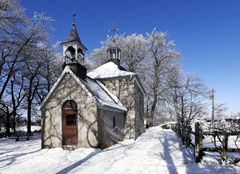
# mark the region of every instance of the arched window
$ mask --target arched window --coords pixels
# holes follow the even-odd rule
[[[69,46],[65,52],[65,56],[70,59],[75,59],[76,58],[75,53],[76,52],[74,48],[71,46],[70,47]]]
[[[71,100],[68,100],[64,102],[62,106],[63,111],[68,110],[78,111],[77,110],[77,105],[75,101]]]

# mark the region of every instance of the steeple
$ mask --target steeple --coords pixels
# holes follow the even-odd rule
[[[85,62],[84,60],[85,52],[87,49],[82,43],[79,36],[76,26],[75,21],[75,16],[77,15],[73,15],[73,21],[70,33],[66,41],[61,43],[61,44],[63,47],[63,54],[64,58],[63,63],[63,69],[67,64],[73,70],[76,75],[81,76],[81,78],[85,78],[86,77],[86,73],[87,71],[85,67]]]
[[[118,29],[116,27],[114,23],[113,22],[111,31],[112,35],[112,46],[107,49],[108,57],[109,60],[107,61],[111,61],[113,62],[119,66],[120,64],[121,53],[121,49],[117,46],[116,42],[115,38],[116,40],[116,35],[115,35]]]
[[[80,43],[81,43],[81,41],[77,31],[76,25],[74,22],[72,25],[71,31],[67,39],[67,42],[71,42],[76,41]]]

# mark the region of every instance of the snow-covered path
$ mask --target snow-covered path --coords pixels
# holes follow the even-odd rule
[[[103,151],[94,156],[94,157],[73,170],[71,173],[102,173],[98,171],[100,169],[106,173],[150,173],[177,173],[179,172],[186,173],[185,164],[189,163],[189,159],[184,157],[183,152],[179,149],[181,149],[178,138],[172,131],[162,130],[158,128],[153,128],[149,130],[135,141],[125,141]]]
[[[193,159],[192,150],[184,148],[181,144],[179,139],[173,131],[161,129],[160,127],[155,127],[150,129],[139,137],[136,141],[128,140],[122,142],[104,150],[92,149],[86,149],[82,148],[74,151],[67,151],[60,148],[40,150],[40,140],[38,139],[32,140],[28,142],[15,142],[12,140],[0,140],[0,173],[15,173],[13,174],[22,173],[26,174],[31,173],[56,173],[60,174],[69,173],[100,174],[104,173],[119,174],[134,174],[143,173],[151,174],[168,173],[172,174],[179,173],[212,173],[210,174],[219,173],[240,173],[240,168],[229,165],[224,165],[220,166],[216,160],[206,157],[201,164],[195,164]]]
[[[203,164],[195,164],[194,161],[192,151],[191,149],[187,149],[181,145],[180,140],[173,131],[161,129],[160,127],[155,127],[150,129],[145,133],[139,137],[136,141],[125,141],[111,147],[105,150],[100,152],[90,159],[81,165],[73,169],[72,169],[70,173],[82,173],[86,174],[99,173],[111,174],[116,173],[127,174],[125,173],[132,174],[146,173],[149,174],[157,174],[161,173],[165,174],[188,173],[230,173],[240,173],[240,169],[238,171],[230,166],[220,166],[216,162],[218,161],[203,161]]]

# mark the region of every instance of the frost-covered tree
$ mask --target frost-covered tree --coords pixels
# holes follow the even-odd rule
[[[147,54],[147,42],[143,35],[141,34],[133,34],[128,36],[127,36],[122,39],[122,46],[123,50],[122,57],[123,64],[125,64],[125,65],[129,71],[134,72],[136,72],[142,74],[146,72],[146,67],[143,61],[146,58]]]
[[[90,56],[89,57],[90,61],[89,66],[90,70],[95,68],[107,62],[109,58],[108,57],[107,53],[107,49],[112,46],[118,46],[124,53],[122,41],[124,37],[124,35],[116,35],[114,36],[107,36],[107,39],[105,41],[101,41],[101,47],[99,48],[94,49]]]
[[[161,101],[165,101],[164,93],[168,90],[169,86],[167,85],[168,79],[169,74],[173,72],[172,70],[179,67],[178,61],[180,55],[175,49],[175,43],[169,40],[166,33],[159,32],[154,29],[152,32],[147,34],[147,46],[148,52],[147,57],[145,60],[148,66],[147,69],[148,69],[146,73],[147,77],[145,81],[147,91],[149,96],[147,102],[150,106],[147,106],[147,122],[148,126],[152,126],[155,115],[156,109],[161,103]]]
[[[224,103],[218,103],[220,104],[216,104],[214,108],[215,120],[220,120],[225,119],[226,115],[227,116],[226,112],[228,109]]]

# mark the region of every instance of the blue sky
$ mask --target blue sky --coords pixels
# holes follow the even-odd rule
[[[132,34],[133,33],[143,33],[150,32],[155,26],[158,31],[168,32],[171,40],[175,40],[178,49],[182,55],[182,63],[185,71],[192,74],[199,76],[209,88],[216,88],[216,103],[225,103],[229,108],[229,112],[236,112],[240,111],[240,91],[239,93],[240,84],[240,1],[236,0],[154,0],[123,0],[119,1],[109,0],[39,0],[20,0],[28,15],[32,16],[35,11],[40,12],[44,12],[55,20],[52,25],[54,29],[51,34],[54,41],[64,41],[69,33],[72,21],[72,14],[77,13],[76,21],[79,33],[82,41],[89,50],[88,53],[100,46],[100,41],[105,39],[113,21],[117,24],[120,33]]]

